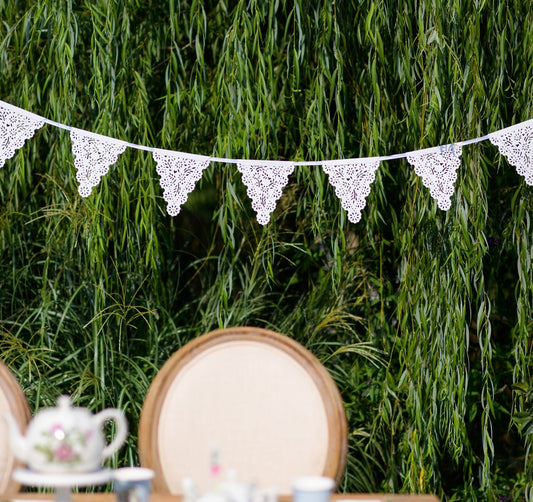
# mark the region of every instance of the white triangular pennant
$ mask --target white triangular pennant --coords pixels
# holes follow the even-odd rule
[[[275,210],[277,202],[281,197],[283,189],[287,185],[289,176],[294,172],[294,164],[289,162],[279,161],[238,161],[237,168],[242,175],[242,180],[247,188],[247,195],[251,200],[253,209],[255,210],[258,223],[264,225],[269,222],[271,213]]]
[[[12,158],[17,150],[23,146],[26,140],[32,138],[36,130],[40,129],[45,123],[43,118],[7,104],[0,101],[0,168],[3,167],[6,160]]]
[[[517,173],[525,177],[525,180],[528,185],[533,185],[533,119],[488,135],[489,139],[499,150],[502,155],[506,156],[508,162],[516,168]]]
[[[422,178],[422,182],[430,191],[430,195],[436,200],[438,207],[442,210],[448,210],[451,206],[451,197],[454,192],[454,184],[457,178],[457,170],[460,166],[460,156],[463,148],[459,145],[444,145],[439,147],[431,148],[411,153],[407,155],[407,160],[414,168],[416,174]]]
[[[335,194],[341,201],[341,205],[347,212],[349,221],[355,224],[361,220],[361,212],[364,208],[366,204],[366,198],[370,193],[370,186],[375,179],[375,175],[380,163],[379,159],[367,158],[365,159],[353,159],[347,160],[327,161],[322,164],[323,170],[329,177],[329,182],[335,189]]]
[[[190,192],[192,192],[197,182],[201,179],[203,171],[209,166],[210,157],[190,154],[165,150],[154,150],[153,157],[157,164],[156,171],[160,176],[160,185],[163,189],[163,197],[167,204],[167,213],[171,216],[176,216],[180,211],[182,206],[186,201]]]
[[[83,197],[87,197],[91,194],[92,188],[98,185],[102,177],[108,173],[109,166],[113,164],[118,160],[118,156],[126,150],[127,143],[105,136],[88,132],[80,129],[71,129],[70,134],[74,158],[74,164],[77,170],[76,178],[79,183],[78,192]]]

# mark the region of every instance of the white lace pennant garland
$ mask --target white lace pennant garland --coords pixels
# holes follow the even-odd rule
[[[87,197],[91,194],[92,188],[98,185],[102,177],[108,173],[110,165],[114,164],[118,160],[118,156],[126,150],[127,143],[108,137],[73,128],[70,132],[70,136],[72,144],[72,150],[75,158],[74,163],[77,171],[76,178],[79,183],[78,192],[83,197]]]
[[[379,157],[318,162],[297,162],[235,159],[212,157],[152,148],[134,144],[71,127],[45,118],[0,100],[0,169],[45,123],[70,131],[76,176],[79,183],[78,191],[82,197],[87,197],[125,150],[130,147],[151,152],[156,162],[168,214],[172,216],[179,214],[181,207],[211,161],[236,164],[260,224],[267,224],[295,166],[322,165],[352,224],[359,222],[373,181],[380,162],[395,159],[406,158],[436,201],[439,208],[446,211],[450,208],[463,146],[489,139],[525,179],[527,185],[533,185],[533,119],[515,125],[484,136],[453,144],[416,151]]]
[[[0,168],[3,166],[6,160],[12,158],[17,150],[23,146],[26,140],[32,138],[36,131],[44,125],[45,121],[40,117],[0,102]]]
[[[457,178],[457,170],[460,165],[460,156],[462,152],[462,146],[455,144],[422,150],[419,152],[413,152],[407,155],[407,160],[414,168],[416,174],[421,177],[424,185],[430,190],[430,194],[437,203],[438,207],[442,210],[448,210],[451,206],[451,197],[454,192],[454,185]]]
[[[335,189],[335,194],[341,201],[341,205],[347,212],[349,221],[355,224],[360,221],[362,211],[366,205],[366,199],[370,192],[370,187],[375,179],[375,175],[380,163],[379,159],[368,158],[366,159],[355,159],[324,162],[322,165],[324,171],[329,177],[329,182]]]
[[[163,189],[163,197],[167,204],[167,213],[171,216],[176,216],[180,211],[182,206],[187,200],[189,193],[193,191],[197,182],[201,179],[203,171],[209,165],[210,159],[209,157],[164,150],[155,150],[152,155],[157,164],[156,171],[160,176],[160,185]]]
[[[533,185],[533,119],[521,124],[504,129],[498,132],[489,134],[489,139],[499,150],[502,155],[506,156],[508,162],[516,168],[517,173],[525,177],[525,180],[528,185]]]
[[[283,188],[287,185],[289,176],[294,170],[294,164],[289,162],[265,161],[238,161],[237,168],[242,175],[242,180],[247,188],[247,195],[251,200],[253,209],[255,210],[258,223],[265,226],[270,220],[270,215],[275,209],[277,202],[281,196]]]

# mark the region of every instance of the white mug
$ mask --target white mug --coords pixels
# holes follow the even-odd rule
[[[141,467],[125,467],[114,470],[113,477],[113,483],[118,502],[148,502],[151,491],[152,480],[154,475],[154,471],[150,469]]]
[[[335,480],[331,478],[320,476],[306,476],[293,479],[292,486],[293,502],[328,502],[335,486]]]

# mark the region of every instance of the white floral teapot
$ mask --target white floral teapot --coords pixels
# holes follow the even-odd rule
[[[103,461],[116,452],[125,442],[128,432],[128,425],[124,413],[117,409],[105,409],[95,415],[85,408],[72,407],[69,396],[60,396],[57,400],[57,407],[44,408],[38,412],[28,426],[25,438],[21,433],[13,417],[8,414],[4,415],[10,430],[9,439],[14,456],[26,463],[33,470],[45,473],[81,473],[94,471],[100,468]],[[106,420],[113,420],[116,425],[116,433],[114,439],[106,446],[103,430],[103,426]]]

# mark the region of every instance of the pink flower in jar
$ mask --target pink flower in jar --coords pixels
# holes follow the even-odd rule
[[[66,444],[63,443],[56,448],[55,452],[55,456],[61,461],[69,461],[72,457],[74,452],[73,451],[70,445]]]

